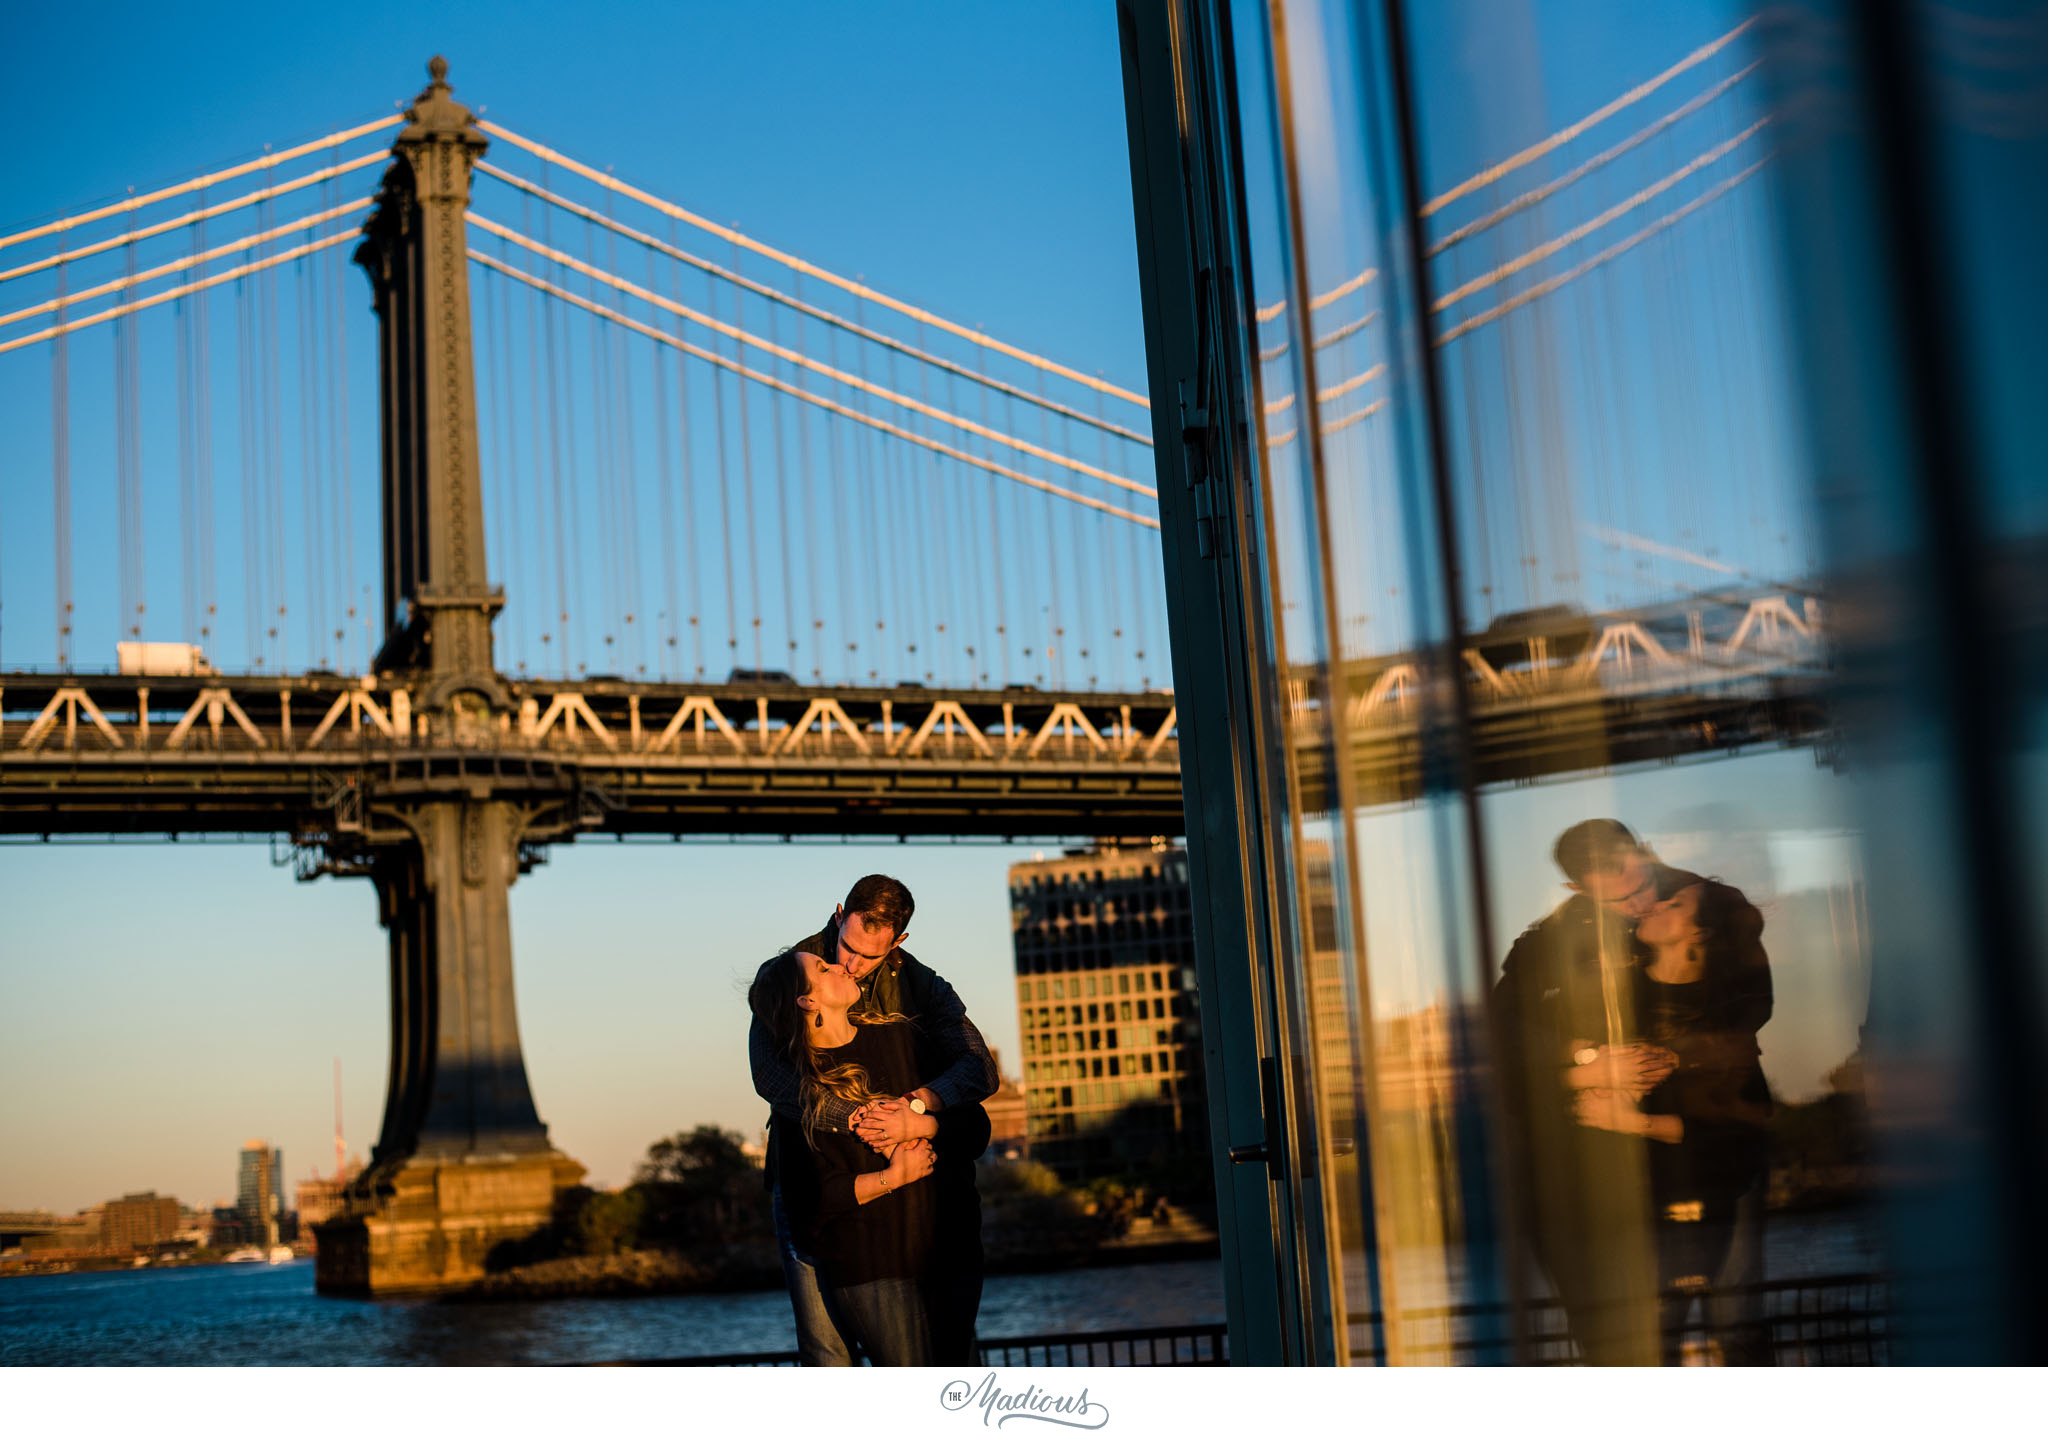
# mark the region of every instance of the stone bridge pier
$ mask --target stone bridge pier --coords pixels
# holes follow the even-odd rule
[[[353,793],[328,829],[310,836],[327,853],[312,871],[371,878],[390,948],[391,1054],[386,1109],[371,1163],[349,1192],[346,1213],[317,1227],[317,1285],[323,1293],[370,1295],[454,1287],[481,1277],[492,1250],[547,1223],[560,1191],[581,1181],[584,1168],[552,1147],[532,1097],[520,1044],[514,996],[508,892],[521,867],[521,843],[562,834],[560,792],[519,792],[493,781],[438,781],[429,775]],[[375,664],[381,678],[409,690],[419,729],[444,745],[511,719],[512,700],[494,666],[491,625],[504,594],[488,584],[476,424],[466,233],[472,167],[488,143],[446,82],[446,62],[437,57],[399,135],[355,260],[369,273],[379,320],[385,633]]]

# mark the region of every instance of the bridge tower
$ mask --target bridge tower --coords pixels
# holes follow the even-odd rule
[[[494,1245],[529,1234],[549,1219],[558,1190],[580,1182],[584,1169],[551,1146],[530,1092],[515,1016],[508,895],[524,841],[545,838],[565,793],[497,779],[489,762],[467,764],[460,752],[509,726],[513,697],[494,667],[491,623],[505,597],[487,582],[465,235],[472,167],[487,145],[470,112],[452,98],[443,58],[430,62],[431,82],[409,109],[355,257],[371,278],[379,327],[385,637],[375,662],[378,683],[407,697],[414,741],[453,755],[347,794],[323,871],[371,878],[390,945],[392,1036],[387,1103],[371,1163],[351,1190],[348,1214],[320,1230],[317,1281],[322,1292],[369,1294],[448,1287],[478,1278]]]

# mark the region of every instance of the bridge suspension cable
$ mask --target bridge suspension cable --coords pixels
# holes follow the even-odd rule
[[[1153,487],[992,429],[852,373],[848,373],[659,294],[643,286],[554,249],[480,215],[470,215],[470,225],[518,245],[535,254],[730,339],[871,396],[880,397],[903,408],[997,442],[1063,468],[1130,491],[1152,496]]]
[[[1513,296],[1446,329],[1435,338],[1440,347],[1545,296],[1627,252],[1713,202],[1759,171],[1771,156],[1767,154],[1648,225],[1569,268],[1517,292]]]
[[[254,160],[199,176],[141,195],[132,195],[114,203],[0,237],[0,249],[41,237],[65,232],[103,219],[138,210],[173,197],[204,190],[249,173],[259,172],[345,142],[403,124],[402,116],[389,116],[268,154]]]
[[[366,198],[330,208],[201,252],[196,252],[154,267],[5,314],[0,314],[0,327],[66,306],[145,283],[168,274],[203,265],[215,259],[251,248],[288,234],[300,232],[342,216],[369,208],[373,201]]]
[[[874,303],[986,349],[1147,410],[1150,402],[1142,395],[1048,359],[884,294],[857,280],[849,279],[698,215],[495,124],[479,120],[481,130],[594,183],[804,275],[828,283],[861,300]]]
[[[1744,20],[1652,78],[1637,85],[1573,123],[1482,170],[1423,204],[1421,214],[1428,218],[1463,197],[1551,153],[1713,57],[1753,26],[1754,18]]]
[[[127,230],[113,237],[12,268],[0,272],[0,283],[140,242],[182,228],[203,224],[209,219],[294,192],[326,180],[389,160],[388,151],[378,151],[307,174],[286,183],[258,189],[232,199],[151,225]]]
[[[642,245],[802,315],[831,325],[846,333],[963,378],[988,386],[1012,398],[1047,408],[1055,414],[1148,447],[1154,440],[1148,435],[1114,423],[1101,414],[1091,414],[1004,381],[836,314],[641,231],[487,161],[478,161],[478,172]]]
[[[779,391],[871,429],[1057,497],[1148,527],[1158,527],[1158,520],[986,460],[783,381],[716,352],[698,346],[497,259],[472,247],[468,252],[472,260],[556,298],[731,373]]]
[[[39,331],[0,343],[0,354],[155,307],[193,293],[202,292],[253,274],[269,271],[283,264],[333,247],[360,237],[354,228],[307,243],[296,247],[204,278],[162,290],[146,298],[115,305],[81,319],[62,322]]]
[[[1678,62],[1561,129],[1480,170],[1421,204],[1420,213],[1429,218],[1452,204],[1557,150],[1717,55],[1754,25],[1751,17],[1694,50]],[[1567,174],[1517,196],[1509,203],[1432,243],[1429,254],[1433,259],[1460,242],[1537,203],[1600,168],[1698,110],[1756,69],[1754,61]],[[1319,310],[1372,281],[1378,273],[1370,267],[1310,299],[1310,310]],[[1289,303],[1283,298],[1255,309],[1257,322],[1268,323],[1286,311]]]

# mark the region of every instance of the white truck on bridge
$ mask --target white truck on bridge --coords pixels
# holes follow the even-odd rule
[[[214,670],[207,661],[200,646],[187,643],[147,642],[118,642],[117,647],[118,671],[122,675],[157,676],[190,676],[214,674]]]

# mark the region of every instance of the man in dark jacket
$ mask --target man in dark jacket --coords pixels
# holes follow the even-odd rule
[[[889,876],[869,875],[857,882],[823,929],[793,947],[839,965],[858,981],[863,993],[848,1013],[901,1013],[915,1020],[921,1088],[898,1092],[902,1105],[921,1113],[978,1104],[996,1091],[1000,1078],[993,1058],[950,984],[901,947],[915,906],[909,889]],[[972,1361],[974,1324],[982,1283],[979,1207],[971,1158],[948,1157],[944,1148],[936,1172],[940,1210],[930,1294],[934,1360],[945,1365]],[[833,1322],[814,1260],[793,1242],[777,1176],[777,1134],[771,1126],[765,1170],[804,1362],[814,1365],[847,1365],[852,1356]],[[778,1056],[758,1018],[750,1025],[749,1054],[755,1088],[776,1114],[801,1122],[799,1074]],[[856,1132],[873,1144],[889,1143],[889,1124],[898,1104],[870,1111],[829,1096],[820,1111],[825,1125]]]
[[[1492,997],[1493,1023],[1504,1081],[1523,1220],[1543,1269],[1556,1289],[1587,1361],[1602,1365],[1658,1361],[1655,1318],[1656,1264],[1647,1204],[1648,1173],[1643,1143],[1580,1127],[1572,1106],[1577,1091],[1600,1086],[1639,1096],[1669,1074],[1669,1053],[1627,1039],[1635,1021],[1621,1006],[1629,984],[1621,975],[1634,960],[1634,926],[1657,902],[1698,877],[1665,865],[1618,820],[1587,820],[1563,832],[1552,849],[1572,896],[1514,941]],[[1605,1039],[1587,1040],[1587,1031],[1609,1031]]]

